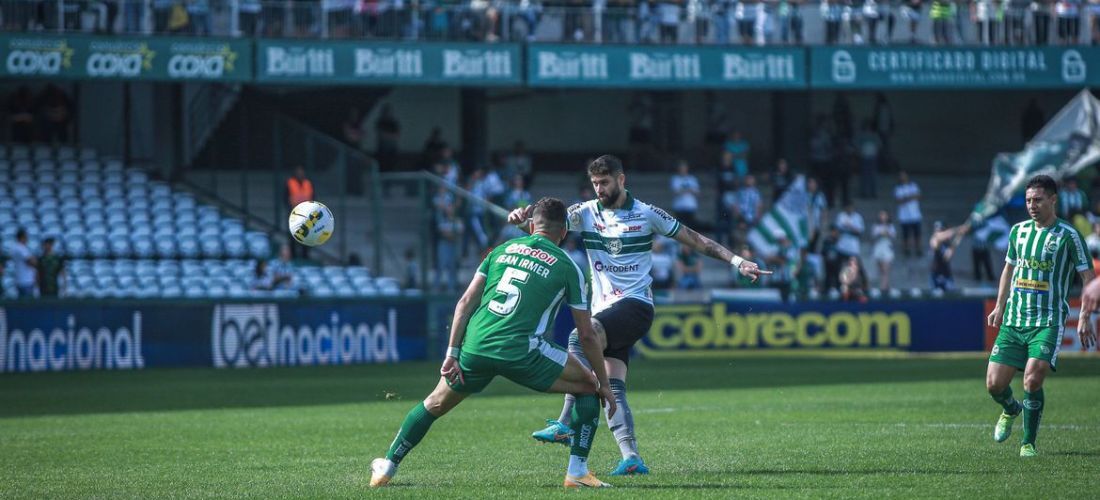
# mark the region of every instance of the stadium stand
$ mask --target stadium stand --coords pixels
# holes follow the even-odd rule
[[[65,296],[104,298],[205,298],[296,297],[300,293],[320,297],[359,297],[401,294],[400,286],[392,278],[376,278],[363,266],[326,266],[318,273],[315,267],[294,268],[294,288],[269,291],[252,289],[256,260],[267,260],[272,254],[271,240],[265,232],[247,229],[241,220],[222,215],[217,207],[197,202],[192,194],[174,190],[166,183],[150,179],[145,171],[108,158],[100,158],[94,150],[65,147],[13,145],[0,147],[0,219],[15,221],[0,230],[0,237],[5,244],[12,242],[19,227],[27,230],[29,247],[36,252],[44,238],[54,237],[67,263]],[[13,299],[12,275],[7,272],[3,288]]]

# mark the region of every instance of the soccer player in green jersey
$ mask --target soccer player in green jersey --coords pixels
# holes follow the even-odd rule
[[[1004,409],[994,428],[994,440],[1001,443],[1009,438],[1017,415],[1024,413],[1023,433],[1020,457],[1036,456],[1035,442],[1044,406],[1043,381],[1050,370],[1056,369],[1056,363],[1069,310],[1067,298],[1074,272],[1078,274],[1084,287],[1093,279],[1094,272],[1081,235],[1071,224],[1056,217],[1057,185],[1050,176],[1040,175],[1030,180],[1026,187],[1026,204],[1030,219],[1017,224],[1011,228],[1005,266],[1001,276],[996,306],[987,319],[989,326],[1000,327],[988,364],[986,383],[989,393]],[[1077,324],[1083,344],[1087,346],[1092,343],[1094,333],[1089,318],[1096,305],[1094,300],[1089,307],[1084,299]],[[1013,397],[1010,384],[1017,370],[1023,370],[1024,399],[1021,403]]]
[[[499,375],[537,391],[570,394],[575,397],[573,439],[564,484],[567,488],[607,486],[587,470],[587,459],[598,423],[603,400],[612,414],[617,410],[604,365],[603,346],[591,326],[583,274],[567,253],[558,246],[567,234],[565,204],[556,198],[543,198],[533,208],[531,235],[511,240],[498,246],[485,258],[455,309],[450,338],[450,348],[440,370],[441,378],[434,391],[409,411],[385,458],[372,461],[371,487],[384,486],[390,482],[402,460],[423,438],[434,421],[451,410],[469,395],[483,390],[495,376]],[[543,338],[543,334],[549,330],[563,300],[571,308],[574,321],[583,328],[579,331],[585,361]]]

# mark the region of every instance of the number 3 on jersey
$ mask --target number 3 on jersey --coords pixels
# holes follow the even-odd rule
[[[515,310],[521,298],[521,291],[515,282],[522,283],[526,283],[529,278],[529,273],[519,269],[508,266],[501,277],[495,290],[497,294],[503,295],[503,301],[497,300],[501,297],[494,298],[487,306],[490,311],[501,316],[506,316]]]

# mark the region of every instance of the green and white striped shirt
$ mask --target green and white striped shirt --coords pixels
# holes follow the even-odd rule
[[[1068,293],[1075,273],[1092,269],[1092,263],[1081,235],[1071,224],[1061,219],[1056,219],[1055,223],[1045,228],[1039,227],[1034,220],[1023,221],[1013,226],[1010,232],[1006,262],[1015,266],[1009,296],[1003,318],[1003,325],[1018,327],[1057,327],[1065,323],[1068,313]]]

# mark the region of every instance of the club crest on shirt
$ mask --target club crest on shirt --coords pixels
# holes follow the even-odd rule
[[[1052,235],[1044,245],[1044,250],[1051,253],[1055,252],[1058,246],[1060,240],[1059,236]]]
[[[606,246],[609,254],[616,255],[620,253],[622,249],[622,241],[619,239],[610,239],[606,241]]]
[[[574,228],[579,228],[582,224],[582,219],[581,214],[579,209],[570,212],[568,216],[569,225]]]

